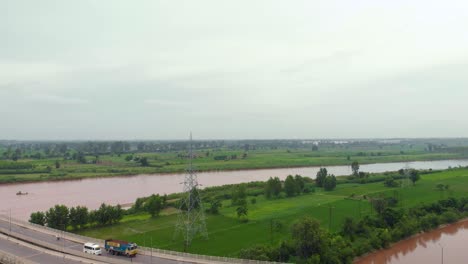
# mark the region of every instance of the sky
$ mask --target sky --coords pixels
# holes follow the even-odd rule
[[[283,1],[273,0],[167,0],[125,1],[111,0],[49,1],[0,0],[0,139],[35,140],[97,140],[186,139],[190,132],[198,139],[355,138],[465,137],[468,130],[468,102],[468,3],[464,1],[445,1],[305,0]]]

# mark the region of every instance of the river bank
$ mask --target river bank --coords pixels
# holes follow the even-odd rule
[[[358,258],[352,263],[356,264],[392,264],[415,263],[441,263],[442,259],[448,263],[461,264],[466,263],[468,253],[465,249],[465,242],[468,235],[468,218],[464,218],[452,224],[447,224],[441,225],[436,229],[426,232],[416,234],[408,238],[392,244],[389,248],[372,252]],[[445,251],[449,250],[450,255],[446,254],[442,257],[442,247],[444,247]],[[463,243],[457,243],[459,239]]]
[[[125,204],[134,202],[136,198],[156,194],[165,194],[181,192],[183,179],[186,174],[172,174],[146,175],[139,175],[114,177],[92,178],[70,181],[39,182],[15,184],[0,185],[0,211],[12,209],[12,215],[20,219],[27,220],[31,212],[38,211],[43,211],[58,203],[70,206],[84,205],[91,209],[97,209],[103,201],[108,204]],[[304,167],[297,168],[253,170],[210,172],[204,172],[198,173],[198,181],[204,187],[217,186],[256,181],[265,181],[272,177],[278,177],[283,180],[289,175],[300,175],[314,178],[320,167]],[[396,171],[407,166],[416,169],[445,169],[449,167],[468,166],[468,160],[444,160],[446,161],[383,163],[361,165],[361,171],[374,172]],[[328,166],[327,169],[330,174],[341,175],[351,175],[351,170],[349,166]],[[28,192],[28,195],[16,195],[17,191]]]
[[[76,175],[72,173],[65,173],[57,174],[56,172],[49,174],[12,174],[0,175],[0,186],[12,184],[23,184],[41,182],[77,181],[85,179],[100,178],[125,177],[141,175],[151,175],[155,176],[166,175],[177,175],[185,172],[185,164],[184,168],[176,171],[159,171],[142,173],[139,171],[132,171],[135,167],[124,168],[124,169],[117,167],[114,171],[122,170],[121,172],[115,173],[89,173]],[[255,165],[237,168],[230,168],[228,167],[221,169],[200,168],[196,167],[198,173],[238,172],[247,171],[257,171],[273,169],[297,169],[315,167],[327,167],[350,166],[351,161],[347,161],[345,162],[330,162],[319,165],[315,165],[315,161],[313,165],[307,164],[291,166],[286,166],[283,164],[264,166],[259,167]],[[443,161],[447,160],[462,161],[467,159],[462,157],[448,159],[445,157],[433,157],[430,159],[421,159],[417,158],[404,160],[399,159],[382,161],[362,160],[357,159],[360,165],[383,164],[402,163]],[[351,174],[351,169],[349,169],[346,175]],[[335,174],[336,176],[341,176],[346,174]],[[374,172],[363,169],[366,172]],[[309,176],[315,177],[315,175],[306,175]],[[147,167],[146,169],[152,169]]]
[[[147,166],[137,166],[133,163],[124,161],[124,157],[102,157],[100,163],[92,164],[81,164],[71,161],[61,161],[60,168],[55,168],[55,160],[28,160],[17,163],[25,162],[30,163],[36,169],[30,170],[20,170],[15,174],[10,174],[6,173],[0,169],[0,184],[63,181],[79,180],[93,178],[102,178],[137,175],[164,175],[184,173],[187,165],[187,159],[170,160],[165,162],[161,161],[157,164],[151,163]],[[377,156],[354,156],[349,161],[346,156],[328,156],[304,157],[306,154],[296,153],[278,154],[278,157],[274,156],[270,157],[263,153],[260,153],[246,159],[242,159],[222,161],[216,161],[204,159],[196,159],[195,163],[199,172],[248,171],[271,169],[292,169],[312,167],[350,166],[353,161],[358,161],[360,165],[374,164],[422,161],[455,160],[462,160],[467,158],[462,155],[445,153]],[[44,172],[48,167],[49,173]],[[274,155],[270,153],[268,155]]]

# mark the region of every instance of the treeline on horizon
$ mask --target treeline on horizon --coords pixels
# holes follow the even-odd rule
[[[424,150],[430,152],[437,151],[460,152],[466,152],[468,145],[468,139],[391,139],[387,140],[383,139],[379,140],[366,139],[352,140],[315,139],[309,140],[304,139],[298,140],[195,140],[191,143],[187,140],[183,141],[67,141],[0,141],[0,159],[17,161],[22,158],[38,159],[47,158],[55,158],[76,159],[76,154],[97,156],[98,155],[134,153],[152,153],[175,152],[180,151],[185,152],[189,150],[191,144],[194,150],[237,150],[246,151],[288,149],[309,149],[313,151],[317,151],[321,148],[332,148],[345,149],[362,148],[381,149],[383,146],[394,145],[411,148],[416,145],[424,146]]]

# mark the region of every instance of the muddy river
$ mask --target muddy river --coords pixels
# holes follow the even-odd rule
[[[143,175],[87,179],[56,182],[46,182],[0,185],[0,214],[9,214],[11,209],[11,217],[27,220],[32,211],[44,211],[56,204],[64,204],[68,206],[84,205],[92,209],[98,208],[101,203],[116,204],[124,204],[133,202],[138,197],[147,196],[154,193],[167,194],[181,191],[184,174],[160,174],[156,175]],[[254,181],[263,181],[274,175],[283,179],[290,174],[299,174],[305,176],[315,177],[319,167],[305,167],[301,168],[293,168],[250,170],[211,172],[198,173],[199,182],[203,187]],[[410,168],[421,169],[446,169],[447,167],[468,166],[468,160],[444,160],[442,161],[408,162]],[[361,165],[361,171],[370,172],[395,171],[405,167],[407,163],[379,163],[377,164]],[[350,166],[327,166],[328,172],[337,175],[347,175],[351,174]],[[17,191],[28,192],[28,195],[16,195]]]
[[[467,248],[468,234],[468,221],[464,221],[427,233],[397,243],[389,249],[376,252],[354,263],[355,264],[411,264],[415,263],[434,264],[444,263],[457,264],[463,264],[468,263],[468,252]]]

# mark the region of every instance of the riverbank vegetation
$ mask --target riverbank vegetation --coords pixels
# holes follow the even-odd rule
[[[326,191],[323,187],[318,187],[315,181],[307,177],[295,176],[288,177],[288,184],[272,177],[268,182],[256,182],[207,188],[200,191],[206,215],[209,240],[197,236],[187,251],[194,253],[212,255],[295,262],[328,263],[347,263],[355,257],[374,250],[387,247],[392,243],[421,231],[426,231],[445,223],[450,223],[467,215],[468,168],[456,168],[443,171],[405,171],[371,174],[357,171],[356,176],[346,177],[336,177],[336,185],[334,189]],[[98,225],[94,224],[74,229],[70,225],[68,229],[83,235],[105,239],[111,237],[133,241],[141,245],[183,251],[183,238],[174,238],[174,231],[181,194],[168,194],[158,212],[152,215],[148,208],[151,199],[164,199],[148,197],[139,198],[130,209],[126,210],[120,222],[112,225]],[[318,239],[302,239],[297,236],[301,233],[316,237]],[[409,179],[411,174],[417,174],[419,179],[413,182]],[[391,177],[396,185],[386,184]],[[348,250],[329,250],[340,248]]]
[[[73,207],[69,208],[64,205],[56,205],[45,212],[35,212],[31,214],[29,222],[43,226],[47,225],[48,227],[61,230],[65,230],[69,228],[75,230],[97,226],[102,226],[115,224],[120,222],[125,212],[120,205],[112,206],[104,203],[96,210],[90,210],[86,207],[82,206]]]
[[[463,139],[448,139],[442,140],[432,139],[414,140],[349,140],[345,141],[321,140],[260,140],[228,141],[195,141],[193,157],[199,171],[209,171],[312,166],[351,165],[354,160],[361,164],[372,163],[435,160],[468,158],[468,141]],[[189,147],[187,141],[162,141],[140,142],[136,141],[96,142],[31,142],[1,141],[0,146],[0,183],[38,181],[66,180],[93,177],[162,173],[176,173],[185,172]]]

